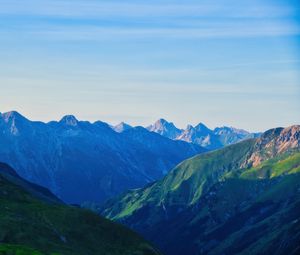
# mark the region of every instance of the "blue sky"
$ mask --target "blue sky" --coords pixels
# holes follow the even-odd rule
[[[123,121],[136,125],[147,125],[161,117],[171,120],[181,128],[190,123],[204,122],[210,127],[230,125],[256,131],[264,130],[276,126],[286,126],[300,123],[300,5],[298,1],[284,0],[242,0],[154,1],[44,0],[0,0],[0,111],[17,110],[32,119],[43,120],[59,119],[62,115],[72,113],[80,119],[107,121],[114,124]]]

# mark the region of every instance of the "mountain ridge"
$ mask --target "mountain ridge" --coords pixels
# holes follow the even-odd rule
[[[206,125],[201,122],[195,126],[189,125],[184,129],[179,129],[171,122],[169,122],[164,119],[160,119],[153,124],[147,127],[148,131],[155,132],[171,139],[180,140],[191,143],[197,144],[201,146],[210,150],[214,150],[246,139],[258,137],[261,133],[251,133],[245,130],[232,127],[222,126],[224,127],[217,127],[213,129],[209,129]]]
[[[119,254],[156,255],[160,255],[159,251],[141,238],[139,235],[120,225],[109,221],[87,210],[65,205],[49,191],[40,186],[28,183],[27,181],[19,177],[13,169],[6,164],[0,163],[0,254],[19,254],[52,255],[56,254],[65,255],[115,255]],[[44,196],[39,196],[42,191]]]
[[[244,250],[249,253],[250,245],[260,247],[255,230],[252,234],[253,240],[243,248],[238,248],[238,237],[244,235],[243,232],[247,230],[243,225],[234,225],[234,220],[243,222],[251,228],[255,228],[262,223],[260,216],[260,211],[266,211],[267,227],[268,231],[265,235],[269,238],[266,242],[266,249],[275,250],[275,245],[270,233],[274,234],[270,222],[273,216],[280,222],[285,209],[284,203],[290,200],[287,214],[292,218],[289,228],[292,232],[293,221],[300,222],[300,194],[296,200],[291,199],[293,194],[298,194],[300,190],[298,182],[300,175],[300,126],[295,125],[287,128],[279,128],[268,130],[259,138],[246,140],[218,150],[195,156],[181,163],[167,174],[164,178],[142,189],[133,190],[107,202],[101,209],[102,215],[131,227],[156,244],[167,254],[195,254],[240,254]],[[290,237],[291,243],[290,249],[297,249],[297,244],[300,239],[299,232],[293,230],[295,234],[294,238],[278,225],[278,229]],[[220,241],[219,232],[212,232],[213,229],[224,232],[222,239],[233,243],[227,246]],[[251,209],[256,222],[246,224],[246,218],[251,216]],[[226,231],[222,224],[226,224],[227,228],[236,228],[231,232]],[[223,245],[223,249],[213,249],[218,244]],[[231,237],[231,233],[236,233],[237,237]],[[225,198],[227,198],[228,207],[225,206]],[[298,210],[298,214],[293,214],[294,210]],[[292,191],[281,194],[289,189]],[[296,225],[300,231],[300,224]],[[256,252],[250,254],[260,254]],[[238,200],[234,200],[235,196]]]
[[[115,131],[106,123],[99,121],[93,123],[77,120],[73,115],[66,115],[59,121],[53,121],[46,123],[35,121],[31,121],[16,112],[0,114],[0,161],[8,163],[14,167],[20,176],[32,182],[39,184],[48,188],[66,202],[80,204],[86,202],[99,203],[130,188],[137,188],[160,178],[170,169],[184,159],[202,152],[207,151],[199,146],[172,140],[142,128],[135,128],[119,133]]]

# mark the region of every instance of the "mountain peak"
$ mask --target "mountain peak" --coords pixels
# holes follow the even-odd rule
[[[112,127],[116,132],[120,133],[133,127],[128,124],[124,122],[121,122],[117,125]]]
[[[271,129],[263,133],[260,138],[259,141],[261,144],[265,144],[275,139],[277,139],[277,143],[280,144],[282,144],[288,142],[292,144],[290,145],[297,145],[293,143],[296,142],[298,142],[297,146],[298,144],[299,146],[300,129],[300,125],[294,125],[289,127],[283,128],[277,128]]]
[[[77,126],[79,121],[78,121],[74,115],[66,115],[58,122],[69,126]]]
[[[182,140],[190,143],[194,143],[206,148],[211,149],[216,149],[220,147],[221,147],[220,143],[217,139],[217,138],[210,129],[206,127],[203,123],[200,123],[194,127],[191,125],[187,125],[186,129],[185,129],[179,137],[177,137],[178,140]]]
[[[168,121],[162,118],[159,119],[147,128],[151,131],[152,131],[156,130],[161,129],[167,126],[173,126],[175,125],[171,122],[168,122]]]
[[[8,112],[0,114],[0,118],[1,122],[5,123],[9,131],[12,135],[18,135],[20,134],[19,129],[21,126],[21,129],[27,125],[28,125],[29,121],[29,120],[16,111],[12,111]]]
[[[4,121],[4,122],[8,123],[9,121],[16,120],[28,120],[25,117],[16,111],[8,111],[10,112],[6,112],[1,114],[2,118]]]
[[[183,131],[179,129],[171,122],[168,122],[168,121],[162,118],[158,120],[152,125],[146,128],[150,131],[155,132],[166,137],[172,139],[174,139]]]
[[[259,165],[263,161],[271,157],[275,157],[276,155],[285,153],[289,151],[299,150],[300,146],[300,125],[295,125],[285,128],[277,128],[271,129],[263,133],[260,138],[257,139],[256,144],[256,150],[251,156],[248,161],[255,166]]]
[[[189,124],[188,124],[186,128],[186,131],[189,131],[194,129],[193,125]]]
[[[211,131],[207,126],[200,122],[199,124],[195,126],[195,128],[196,130],[204,132],[204,131],[208,132],[212,132]]]
[[[168,124],[169,122],[163,118],[158,119],[155,123],[160,124]]]
[[[251,133],[247,131],[246,130],[237,128],[230,126],[220,126],[222,127],[217,127],[212,131],[216,134],[218,134],[233,133],[244,135],[248,135]]]

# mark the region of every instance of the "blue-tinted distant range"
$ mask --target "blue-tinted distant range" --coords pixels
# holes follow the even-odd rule
[[[188,123],[196,125],[199,120],[203,121],[210,127],[225,125],[245,128],[253,132],[259,131],[278,126],[289,126],[300,122],[300,87],[299,67],[300,5],[298,0],[217,0],[157,1],[75,0],[30,0],[26,1],[2,0],[0,11],[0,111],[4,112],[14,109],[23,113],[32,119],[48,121],[70,113],[74,114],[80,118],[92,121],[100,119],[107,122],[116,124],[123,121],[132,125],[146,125],[161,117],[171,120],[181,129]]]
[[[35,121],[31,121],[17,112],[12,111],[0,114],[0,162],[6,162],[13,166],[21,176],[31,181],[42,185],[48,188],[66,202],[79,204],[100,203],[131,188],[137,188],[161,178],[176,165],[185,159],[210,150],[216,149],[251,138],[257,137],[261,134],[251,133],[246,131],[228,127],[222,127],[211,130],[201,123],[194,127],[190,125],[184,130],[180,130],[172,123],[161,119],[146,128],[140,127],[132,127],[124,123],[115,126],[111,126],[105,122],[97,121],[93,123],[86,121],[79,121],[72,115],[63,116],[60,121],[53,121],[46,123]]]

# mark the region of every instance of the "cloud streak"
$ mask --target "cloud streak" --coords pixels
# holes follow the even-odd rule
[[[270,37],[296,35],[300,35],[300,25],[292,18],[299,10],[293,6],[278,4],[271,4],[266,1],[247,0],[243,1],[226,0],[210,1],[189,1],[190,4],[177,1],[168,2],[154,1],[150,4],[136,1],[103,1],[89,0],[85,1],[79,0],[70,1],[62,0],[30,0],[26,1],[6,0],[1,5],[0,14],[3,18],[1,34],[9,37],[15,32],[41,39],[65,41],[96,41],[118,39],[130,40],[155,38],[170,39],[188,39]]]
[[[244,22],[238,23],[226,22],[228,23],[218,24],[203,23],[201,27],[192,27],[174,28],[162,27],[158,28],[154,27],[145,27],[141,28],[131,27],[110,27],[90,25],[74,25],[76,26],[53,25],[23,26],[19,33],[25,36],[32,37],[36,39],[52,41],[95,41],[118,40],[132,40],[167,39],[171,40],[178,39],[197,39],[232,38],[272,37],[298,35],[300,34],[300,27],[286,23],[276,23],[276,22],[260,24],[259,23],[255,24],[250,22]],[[11,34],[11,30],[2,30],[0,33],[7,38],[9,38]]]
[[[216,16],[219,17],[238,17],[251,18],[274,17],[285,17],[295,15],[296,11],[294,7],[286,5],[270,3],[267,1],[261,1],[250,0],[238,1],[234,0],[186,1],[183,3],[180,1],[165,2],[161,1],[151,1],[151,4],[139,1],[114,1],[76,0],[72,1],[60,0],[30,0],[26,1],[12,0],[3,0],[1,6],[0,13],[11,15],[28,15],[66,17],[106,17],[110,16],[117,17],[162,17],[187,16],[210,17]]]

